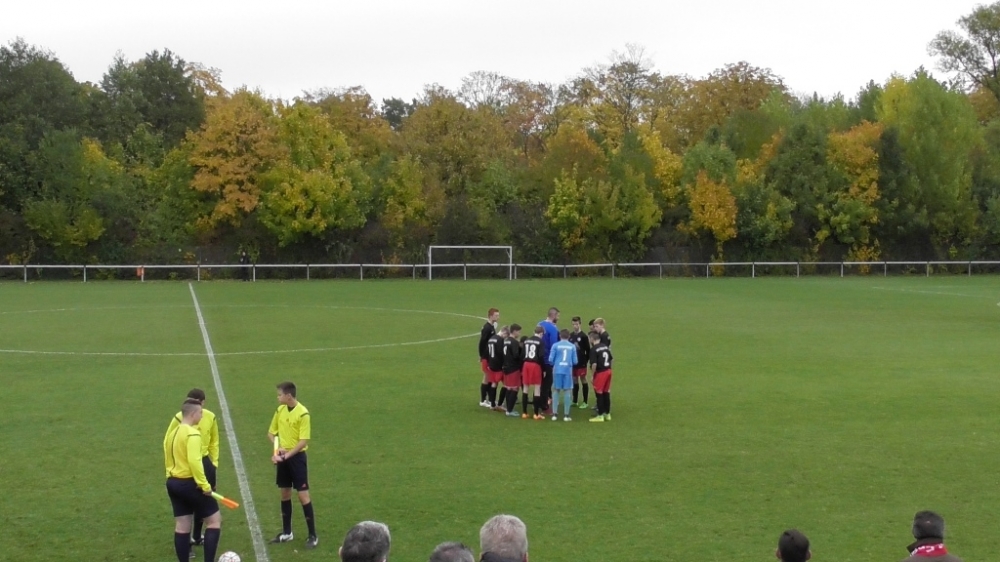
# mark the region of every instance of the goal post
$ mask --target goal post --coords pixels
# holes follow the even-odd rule
[[[514,267],[513,256],[513,246],[508,246],[440,245],[432,245],[428,247],[428,257],[427,276],[428,280],[433,280],[434,254],[434,250],[503,250],[506,255],[506,263],[460,264],[438,264],[439,267],[459,265],[465,266],[470,265],[485,266],[506,267],[509,281],[513,279],[513,271]]]

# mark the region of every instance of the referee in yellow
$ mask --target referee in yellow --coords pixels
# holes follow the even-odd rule
[[[293,488],[297,491],[308,529],[308,535],[305,545],[307,549],[314,549],[318,543],[308,481],[307,451],[311,433],[311,422],[308,409],[296,399],[297,389],[293,382],[282,382],[276,386],[279,405],[273,416],[268,433],[268,437],[274,447],[272,461],[276,466],[276,483],[280,491],[283,531],[272,539],[271,543],[291,542],[294,538],[292,531],[292,511],[291,492]]]
[[[211,495],[212,488],[205,475],[202,460],[202,441],[198,426],[203,414],[202,406],[194,400],[188,399],[181,407],[181,422],[166,433],[163,444],[166,473],[166,489],[171,502],[175,520],[174,542],[178,562],[188,562],[191,549],[190,535],[194,516],[202,518],[205,522],[204,553],[206,562],[214,562],[221,533],[221,516],[217,502]]]
[[[206,478],[213,490],[217,489],[217,471],[219,464],[219,431],[217,418],[215,414],[203,406],[207,397],[203,389],[193,388],[187,395],[187,401],[194,401],[202,406],[202,417],[198,425],[198,429],[201,436],[201,446],[202,464]],[[203,520],[195,514],[191,543],[197,546],[202,546],[204,542],[202,534]],[[179,411],[171,421],[168,428],[168,432],[175,428],[182,423],[182,415]],[[194,553],[190,556],[194,559]]]

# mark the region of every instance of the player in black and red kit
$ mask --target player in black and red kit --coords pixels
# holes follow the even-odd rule
[[[612,375],[611,367],[613,359],[609,346],[601,342],[601,334],[594,330],[588,335],[592,345],[590,357],[590,361],[594,366],[594,387],[597,403],[597,415],[589,421],[598,422],[611,421],[610,408],[611,408],[610,391]]]
[[[488,378],[490,385],[488,389],[488,396],[491,408],[496,409],[497,405],[497,384],[503,380],[503,345],[504,339],[508,334],[508,328],[505,326],[500,329],[500,332],[492,335],[487,341],[487,356]]]
[[[573,402],[580,408],[587,408],[587,403],[589,399],[589,386],[587,382],[587,369],[591,346],[588,335],[581,328],[581,318],[578,316],[572,318],[573,331],[570,333],[569,341],[577,347],[577,356],[578,360],[573,369]],[[578,401],[579,395],[579,391],[582,384],[583,390],[583,399],[582,403]]]
[[[488,362],[489,354],[487,345],[489,338],[493,336],[496,332],[496,323],[500,316],[500,311],[495,308],[489,308],[487,320],[482,329],[478,348],[481,368],[483,375],[480,392],[481,397],[480,406],[485,407],[490,407],[490,402],[488,398],[491,384],[490,380]]]
[[[544,327],[536,326],[534,330],[534,335],[525,339],[523,343],[524,353],[524,362],[522,366],[522,418],[527,419],[527,406],[530,395],[534,415],[533,419],[540,420],[545,418],[541,414],[545,410],[540,391],[543,378],[544,353],[545,347],[543,341]]]
[[[507,390],[506,395],[506,415],[510,417],[519,417],[514,410],[521,385],[521,371],[523,360],[522,348],[519,339],[521,326],[515,323],[510,326],[510,333],[504,340],[503,352],[504,356],[503,364],[504,380],[504,386]]]

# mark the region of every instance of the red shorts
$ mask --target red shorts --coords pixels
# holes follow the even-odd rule
[[[595,393],[601,393],[601,394],[609,392],[612,379],[612,373],[611,369],[594,374],[593,386]]]
[[[490,384],[496,384],[502,382],[504,375],[502,371],[496,371],[488,370],[487,377],[488,375],[488,380]]]
[[[533,362],[525,362],[522,367],[522,383],[524,386],[535,385],[542,385],[542,372],[541,365]]]
[[[586,377],[587,373],[587,367],[583,367],[579,368],[574,368],[571,375],[575,378],[582,378]]]
[[[484,375],[488,377],[489,373],[488,360],[482,357],[481,362],[481,369]]]
[[[521,385],[522,374],[521,371],[517,371],[507,374],[505,373],[503,377],[503,383],[506,388],[511,389],[515,389],[520,387]]]

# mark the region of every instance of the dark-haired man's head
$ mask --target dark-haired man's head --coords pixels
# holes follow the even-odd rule
[[[513,323],[515,324],[510,325],[510,336],[514,337],[516,338],[520,336],[520,331],[521,333],[522,328],[519,324]]]
[[[189,391],[186,398],[197,400],[203,403],[206,399],[206,395],[203,389],[198,388],[194,388]]]
[[[783,532],[779,538],[778,547],[775,554],[777,558],[783,562],[805,562],[811,558],[811,552],[808,538],[802,533],[794,528]]]
[[[431,554],[428,562],[475,562],[474,554],[471,549],[462,543],[458,542],[446,542],[438,545]]]
[[[918,540],[925,539],[937,539],[944,540],[945,528],[945,523],[943,517],[935,512],[931,511],[920,511],[915,514],[912,526],[912,533],[914,538]]]

